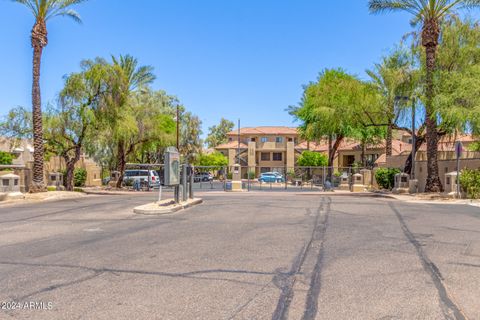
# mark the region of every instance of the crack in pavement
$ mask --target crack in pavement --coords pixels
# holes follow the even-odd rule
[[[444,312],[445,319],[465,320],[469,319],[467,317],[458,305],[454,302],[453,298],[449,293],[447,288],[444,283],[444,279],[438,267],[429,259],[422,246],[415,237],[406,224],[403,217],[393,203],[391,201],[389,205],[391,209],[395,214],[401,226],[401,228],[405,236],[414,247],[416,251],[425,272],[429,275],[437,290],[440,300],[443,314]]]

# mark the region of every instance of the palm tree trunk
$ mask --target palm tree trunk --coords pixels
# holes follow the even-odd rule
[[[47,33],[46,26],[44,21],[37,21],[32,30],[31,39],[33,50],[33,72],[32,95],[32,108],[33,130],[34,158],[32,185],[30,187],[30,192],[34,193],[47,191],[44,181],[44,155],[43,132],[40,83],[40,76],[42,52],[47,43]]]
[[[389,119],[388,122],[386,140],[386,156],[392,156],[393,152],[392,144],[393,138],[393,124],[391,119]]]
[[[361,146],[362,150],[361,151],[361,160],[363,168],[365,168],[367,167],[366,160],[366,146],[367,148],[365,141],[362,141]]]
[[[122,185],[126,166],[125,147],[125,145],[123,141],[118,142],[118,151],[117,149],[118,155],[117,153],[118,161],[118,165],[117,170],[119,173],[119,178],[116,187],[121,189]]]
[[[427,150],[427,169],[428,175],[425,190],[425,192],[443,192],[443,187],[439,176],[438,159],[438,137],[436,115],[433,107],[434,89],[434,73],[436,66],[436,54],[440,32],[438,22],[433,20],[426,21],[422,33],[422,43],[426,51],[426,126],[427,130],[426,134]]]

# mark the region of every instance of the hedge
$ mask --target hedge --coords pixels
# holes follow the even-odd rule
[[[468,169],[466,169],[461,172],[460,179],[460,184],[463,190],[466,191],[468,197],[472,199],[479,199],[480,197],[480,169],[474,170]]]
[[[402,171],[396,168],[380,168],[376,170],[375,175],[376,180],[379,186],[383,189],[392,190],[395,184],[395,175],[402,172]]]

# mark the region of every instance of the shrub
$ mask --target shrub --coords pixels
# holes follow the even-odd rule
[[[466,191],[468,197],[472,199],[476,199],[480,198],[480,169],[474,170],[466,169],[461,172],[460,179],[460,184],[463,190]]]
[[[232,172],[228,172],[227,175],[226,174],[228,180],[234,179],[233,178],[233,173]]]
[[[246,172],[244,176],[245,178],[246,179],[252,180],[255,179],[255,171],[249,171],[247,174]]]
[[[400,170],[396,168],[379,168],[375,173],[375,177],[378,184],[382,189],[386,189],[389,190],[393,189],[395,181],[395,175],[402,172]]]
[[[13,161],[13,155],[7,152],[0,151],[0,165],[12,165]]]
[[[308,151],[304,151],[300,156],[297,161],[298,166],[303,167],[324,167],[328,165],[328,157],[324,154],[317,152]]]
[[[74,186],[77,187],[84,187],[87,179],[87,173],[86,169],[80,168],[76,168],[74,171]]]

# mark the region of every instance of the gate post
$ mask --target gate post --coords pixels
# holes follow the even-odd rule
[[[194,193],[193,189],[194,181],[194,165],[190,166],[189,187],[189,197],[190,199],[194,199]]]
[[[183,165],[182,176],[182,198],[183,202],[186,202],[188,198],[187,197],[187,191],[188,193],[187,186],[187,169],[188,165],[186,164]]]

